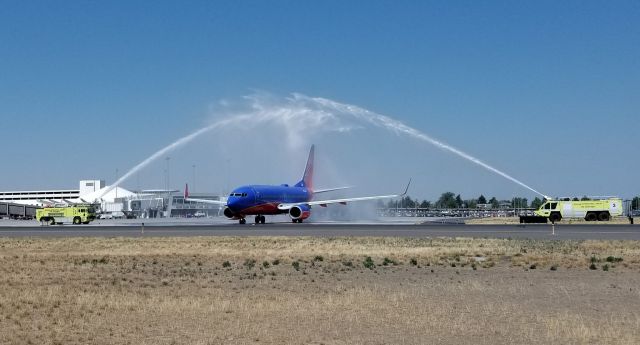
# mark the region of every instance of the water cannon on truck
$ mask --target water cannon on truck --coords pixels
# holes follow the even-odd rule
[[[75,204],[73,205],[61,205],[50,207],[45,207],[36,211],[36,220],[43,224],[53,225],[67,223],[71,223],[76,225],[83,224],[87,224],[96,219],[96,211],[94,205],[88,204],[85,205],[81,204]]]
[[[561,221],[563,219],[583,219],[590,222],[595,221],[609,221],[612,217],[621,216],[624,210],[622,199],[617,197],[590,197],[579,200],[568,198],[546,198],[544,203],[534,212],[535,216],[520,216],[520,223],[546,223],[547,220],[553,223]]]

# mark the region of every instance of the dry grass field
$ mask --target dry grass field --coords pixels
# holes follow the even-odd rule
[[[491,240],[487,239],[305,238],[208,238],[0,239],[0,343],[5,344],[640,344],[640,242]]]

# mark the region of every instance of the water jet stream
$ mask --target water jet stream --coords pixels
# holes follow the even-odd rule
[[[536,190],[517,179],[470,155],[452,146],[431,137],[426,134],[404,124],[387,116],[375,113],[353,105],[344,104],[322,98],[312,98],[302,95],[296,95],[296,97],[308,99],[324,106],[330,107],[343,112],[347,112],[364,119],[370,123],[393,131],[397,133],[403,133],[410,136],[427,142],[443,150],[448,151],[501,176],[525,188],[548,199],[549,197]]]
[[[519,180],[464,152],[387,116],[372,112],[357,106],[341,103],[320,97],[310,97],[300,94],[294,93],[291,98],[287,98],[284,103],[276,104],[267,103],[258,95],[244,97],[252,102],[250,111],[246,113],[240,113],[218,121],[179,139],[156,152],[135,166],[102,192],[98,199],[125,181],[137,172],[168,153],[190,142],[208,132],[221,128],[234,125],[241,125],[246,127],[259,126],[275,123],[287,131],[287,139],[291,142],[300,141],[299,134],[311,131],[327,131],[348,132],[361,126],[343,122],[350,119],[362,122],[423,141],[456,155],[546,198],[546,196]]]

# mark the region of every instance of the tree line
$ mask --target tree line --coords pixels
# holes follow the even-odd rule
[[[482,194],[477,198],[463,199],[460,194],[456,194],[452,192],[444,192],[436,202],[425,200],[420,201],[417,199],[413,199],[409,196],[405,196],[400,200],[389,200],[386,204],[380,200],[378,202],[378,207],[383,208],[437,208],[441,209],[456,208],[469,208],[471,209],[478,208],[478,204],[484,207],[496,209],[501,207],[516,208],[527,208],[538,209],[545,201],[537,197],[530,202],[527,198],[521,197],[515,197],[510,200],[498,200],[495,196],[488,199]],[[640,197],[634,197],[632,201],[632,209],[640,209]],[[581,201],[590,200],[586,195],[581,198],[574,197],[572,201]]]

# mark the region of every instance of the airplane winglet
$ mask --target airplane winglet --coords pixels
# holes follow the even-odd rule
[[[401,196],[405,196],[407,193],[412,180],[411,178],[410,178],[408,183],[403,193],[399,195]]]

